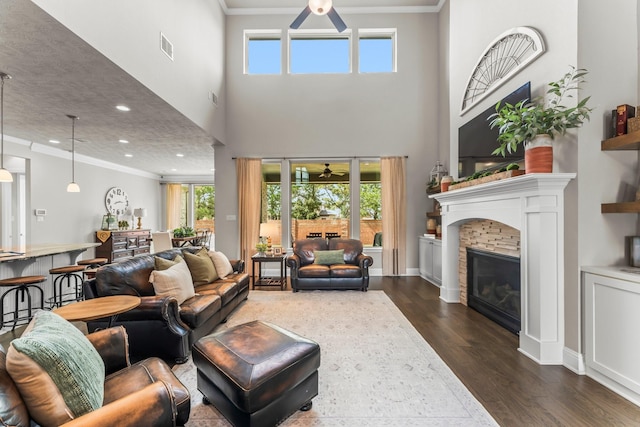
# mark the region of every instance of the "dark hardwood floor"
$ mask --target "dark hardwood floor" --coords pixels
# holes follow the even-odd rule
[[[578,375],[561,366],[541,366],[517,351],[518,337],[462,304],[447,304],[439,299],[439,289],[418,277],[384,278],[372,276],[369,289],[382,289],[458,377],[496,420],[501,426],[640,426],[640,408],[586,376]]]

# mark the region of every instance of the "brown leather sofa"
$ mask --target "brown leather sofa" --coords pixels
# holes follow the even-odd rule
[[[322,239],[308,239],[296,240],[293,245],[293,254],[287,258],[287,264],[290,268],[291,274],[291,284],[293,292],[300,290],[332,290],[355,289],[367,292],[369,281],[369,273],[368,268],[373,264],[373,259],[369,256],[362,253],[363,247],[361,240],[332,238],[328,240]],[[343,264],[323,265],[314,263],[315,259],[314,251],[335,250],[344,249]]]
[[[153,286],[149,281],[149,276],[155,267],[154,256],[171,259],[185,251],[194,253],[201,249],[197,247],[173,248],[151,255],[138,256],[119,263],[107,265],[99,268],[95,278],[84,283],[84,297],[88,299],[112,295],[132,295],[141,297],[141,304],[134,309],[118,315],[112,325],[123,325],[129,336],[131,359],[138,360],[153,356],[159,357],[170,363],[183,363],[187,361],[191,351],[192,344],[202,337],[211,333],[216,326],[225,320],[232,310],[248,297],[249,289],[249,276],[244,271],[244,260],[230,260],[234,270],[234,274],[207,284],[195,286],[196,295],[178,305],[176,298],[155,295]],[[108,318],[86,322],[89,332],[108,326]]]
[[[158,358],[151,358],[132,365],[129,360],[127,349],[127,336],[122,326],[99,331],[87,336],[104,361],[106,377],[105,381],[104,406],[64,424],[65,427],[78,426],[102,426],[136,427],[144,425],[163,426],[183,425],[188,421],[190,413],[190,393],[175,376],[168,365]],[[6,368],[6,353],[0,345],[0,425],[17,426],[36,426],[29,414],[26,406],[16,386]]]

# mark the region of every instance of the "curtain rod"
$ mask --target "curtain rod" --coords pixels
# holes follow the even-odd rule
[[[331,157],[333,156],[319,157],[248,157],[251,158],[258,158],[262,160],[310,160],[333,159],[353,159],[364,158],[387,157],[400,157],[409,158],[408,154],[403,156],[339,156]],[[238,159],[238,157],[233,156],[232,160]]]

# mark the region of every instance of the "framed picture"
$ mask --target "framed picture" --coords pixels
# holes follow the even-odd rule
[[[281,256],[283,252],[282,251],[282,247],[273,247],[273,254],[276,256]]]

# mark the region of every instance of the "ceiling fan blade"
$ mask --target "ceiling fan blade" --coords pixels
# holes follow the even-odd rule
[[[338,31],[339,32],[343,32],[347,27],[347,26],[338,14],[335,9],[335,8],[332,7],[327,14],[333,24]]]
[[[311,8],[307,5],[294,21],[291,23],[290,28],[293,29],[298,29],[300,26],[311,13]]]

